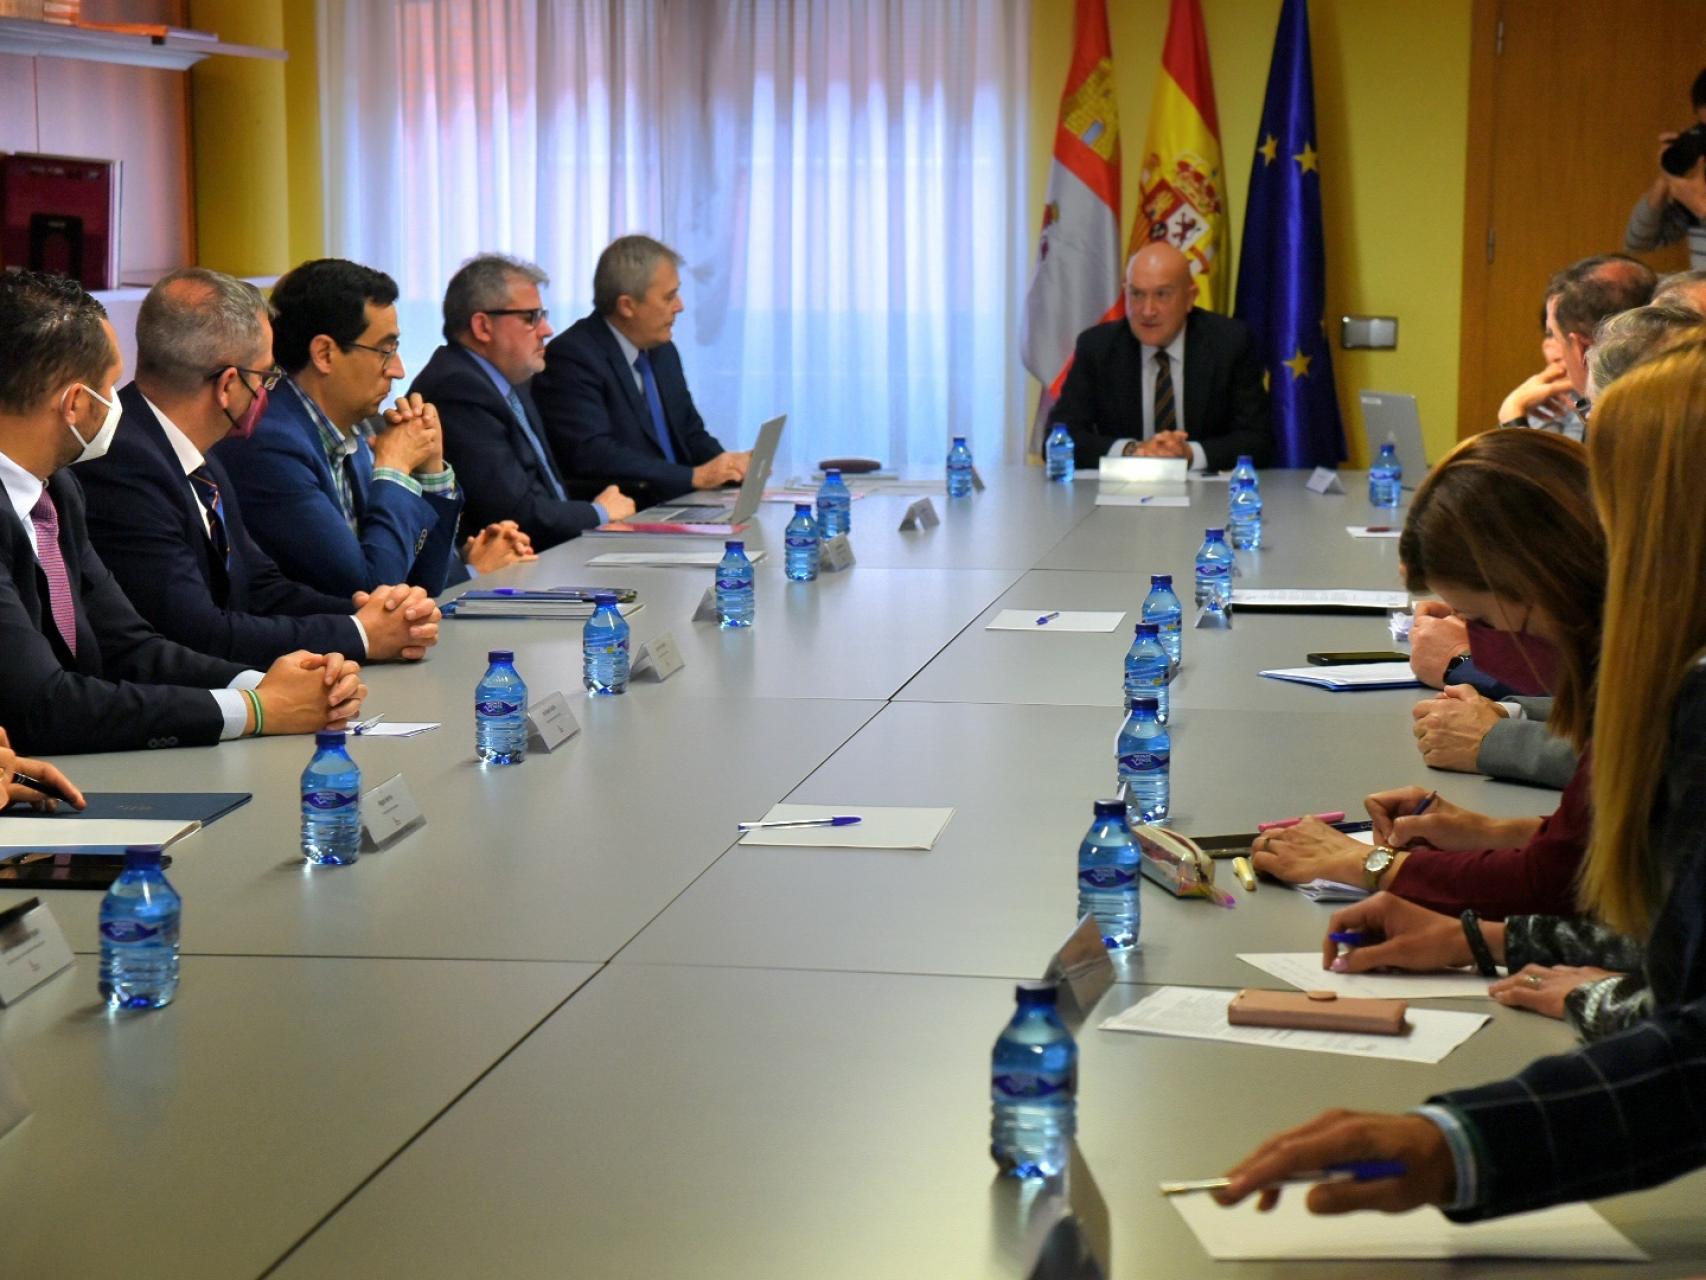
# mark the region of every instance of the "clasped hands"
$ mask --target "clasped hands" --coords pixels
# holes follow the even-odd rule
[[[1191,458],[1188,433],[1180,430],[1158,432],[1147,440],[1133,442],[1124,447],[1124,456],[1176,458]]]

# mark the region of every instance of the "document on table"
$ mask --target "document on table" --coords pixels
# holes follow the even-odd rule
[[[1336,692],[1363,689],[1421,687],[1408,662],[1360,663],[1359,664],[1315,665],[1295,668],[1263,670],[1259,673],[1262,677],[1325,688]]]
[[[1152,1034],[1432,1064],[1439,1062],[1489,1020],[1488,1015],[1444,1010],[1409,1010],[1407,1017],[1412,1029],[1406,1036],[1392,1036],[1230,1025],[1226,1008],[1236,991],[1168,986],[1160,988],[1129,1009],[1100,1023],[1101,1029]]]
[[[1295,885],[1296,890],[1311,901],[1319,903],[1344,903],[1360,901],[1370,896],[1369,891],[1361,887],[1321,878]]]
[[[658,550],[646,552],[604,552],[587,561],[589,567],[716,567],[725,553],[719,550],[689,551]],[[763,549],[748,549],[748,560],[756,564],[767,556]]]
[[[1509,1258],[1638,1262],[1648,1260],[1648,1255],[1587,1204],[1571,1204],[1470,1224],[1455,1224],[1429,1205],[1397,1215],[1367,1212],[1327,1216],[1309,1214],[1305,1205],[1307,1187],[1286,1187],[1276,1207],[1266,1214],[1258,1212],[1254,1195],[1233,1208],[1222,1208],[1204,1193],[1168,1197],[1208,1255],[1217,1260],[1284,1260]]]
[[[1367,539],[1398,539],[1401,535],[1401,529],[1396,526],[1381,526],[1349,525],[1345,527],[1352,538]]]
[[[1033,609],[1004,609],[986,626],[985,630],[1096,633],[1111,633],[1118,629],[1126,616],[1124,612],[1094,611],[1053,611],[1046,608]],[[1047,617],[1046,623],[1038,621]]]
[[[1187,508],[1192,505],[1189,495],[1167,494],[1146,494],[1123,492],[1109,492],[1105,490],[1098,493],[1095,499],[1095,505],[1102,506]]]
[[[200,821],[109,819],[85,819],[69,822],[52,817],[9,815],[0,818],[0,854],[17,852],[122,853],[129,846],[168,846],[201,828]]]
[[[953,808],[874,807],[856,804],[828,805],[776,804],[762,817],[765,822],[794,821],[857,813],[862,822],[840,827],[799,827],[748,831],[739,842],[746,846],[929,850],[955,812]]]
[[[1235,608],[1352,611],[1382,611],[1392,609],[1404,610],[1410,607],[1408,592],[1399,590],[1249,588],[1233,588],[1232,603]]]
[[[1239,953],[1240,960],[1302,990],[1329,990],[1343,997],[1400,999],[1487,998],[1488,979],[1471,970],[1434,973],[1370,973],[1342,974],[1323,969],[1319,952],[1304,953]]]
[[[441,727],[440,722],[416,722],[382,721],[372,726],[355,731],[359,737],[398,737],[407,738],[425,734]]]

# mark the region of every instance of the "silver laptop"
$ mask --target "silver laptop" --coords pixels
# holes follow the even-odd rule
[[[1366,391],[1358,392],[1363,413],[1365,437],[1370,461],[1377,456],[1380,449],[1389,439],[1394,442],[1403,471],[1404,489],[1415,489],[1429,468],[1415,397],[1409,394]]]
[[[784,414],[763,422],[752,450],[747,472],[732,506],[726,504],[726,497],[723,491],[699,491],[636,514],[631,520],[643,522],[730,525],[744,524],[756,514],[772,469],[774,459],[787,418]]]

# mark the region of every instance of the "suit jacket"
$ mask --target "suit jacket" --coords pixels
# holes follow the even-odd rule
[[[545,369],[533,379],[532,391],[561,471],[574,480],[572,492],[589,497],[610,483],[620,483],[629,495],[664,502],[692,491],[692,468],[723,453],[723,446],[707,432],[688,391],[679,355],[672,342],[650,351],[655,380],[678,462],[669,462],[656,438],[648,405],[605,318],[595,313],[580,320],[547,344]]]
[[[229,567],[215,555],[203,523],[203,508],[158,420],[133,382],[119,393],[124,415],[106,457],[79,465],[77,474],[88,500],[88,530],[93,545],[139,613],[162,634],[195,650],[264,669],[277,657],[297,649],[364,655],[349,599],[324,594],[290,580],[248,535],[236,489],[218,460],[207,458],[207,469],[220,490],[230,561]]]
[[[0,719],[20,753],[36,755],[209,744],[219,741],[224,719],[209,689],[225,687],[246,669],[242,665],[202,655],[162,637],[139,616],[88,540],[83,492],[68,468],[62,468],[47,483],[58,512],[60,546],[76,606],[77,653],[73,657],[53,621],[47,584],[26,531],[9,504],[0,503],[0,631]]]
[[[457,524],[462,501],[459,495],[415,494],[400,484],[373,481],[373,452],[363,438],[346,466],[351,476],[357,531],[345,523],[330,462],[321,445],[317,426],[293,389],[280,384],[250,440],[224,440],[215,449],[246,509],[249,534],[291,579],[332,595],[345,596],[383,584],[418,584],[434,596],[442,591],[461,562],[455,557]]]
[[[1248,329],[1240,321],[1194,308],[1186,319],[1182,429],[1203,448],[1209,469],[1230,470],[1240,454],[1250,454],[1256,467],[1266,467],[1274,457],[1269,396],[1263,385],[1261,362]],[[1147,434],[1142,379],[1143,349],[1124,318],[1093,326],[1078,337],[1073,362],[1049,422],[1065,424],[1074,439],[1078,467],[1094,469],[1118,438],[1142,438]]]
[[[462,516],[462,534],[470,537],[489,524],[511,518],[529,535],[536,551],[555,546],[602,522],[591,502],[557,499],[549,478],[564,479],[553,458],[540,414],[525,383],[514,390],[544,450],[550,477],[491,377],[468,350],[453,342],[438,349],[409,388],[437,407],[443,431],[445,457],[455,469],[465,500]]]

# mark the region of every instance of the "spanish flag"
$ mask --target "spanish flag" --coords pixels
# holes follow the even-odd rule
[[[1019,350],[1024,367],[1044,386],[1039,423],[1060,389],[1081,331],[1122,312],[1122,264],[1119,253],[1120,151],[1106,0],[1076,0],[1073,55],[1062,95],[1036,263],[1024,304]]]
[[[1199,290],[1199,306],[1225,313],[1230,269],[1226,200],[1217,115],[1205,31],[1199,0],[1171,0],[1170,18],[1144,147],[1140,181],[1140,207],[1132,228],[1130,251],[1135,252],[1146,241],[1166,239],[1188,256]]]

